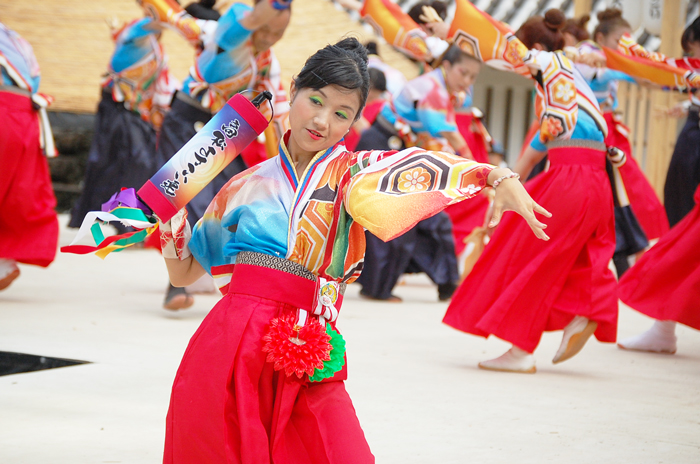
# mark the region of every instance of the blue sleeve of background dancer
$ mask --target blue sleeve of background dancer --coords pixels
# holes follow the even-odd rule
[[[442,112],[425,109],[418,109],[416,112],[419,120],[425,130],[429,132],[434,137],[440,137],[442,132],[456,132],[457,128],[456,124],[452,123],[447,120],[447,114]]]
[[[227,50],[235,49],[244,43],[250,36],[253,32],[241,26],[240,21],[253,9],[246,5],[237,3],[230,7],[227,11],[218,21],[218,25],[215,36],[215,41],[220,48]]]
[[[116,72],[120,72],[136,63],[153,50],[151,42],[147,37],[160,31],[155,25],[151,18],[143,18],[127,28],[118,39],[114,53],[111,60],[111,67]]]
[[[611,82],[620,80],[628,82],[636,83],[636,81],[631,77],[623,72],[611,69],[607,69],[602,72],[599,72],[594,79],[594,81],[597,81],[602,84],[607,84]]]

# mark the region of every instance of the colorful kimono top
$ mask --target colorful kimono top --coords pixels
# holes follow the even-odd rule
[[[162,25],[149,17],[129,22],[111,33],[116,46],[106,75],[102,82],[103,89],[111,93],[114,102],[123,102],[126,108],[139,114],[146,121],[159,129],[177,84],[169,74],[166,56],[159,42]]]
[[[235,264],[237,254],[242,251],[252,251],[284,258],[303,265],[319,277],[339,282],[353,282],[362,270],[365,248],[365,228],[386,242],[412,228],[418,221],[436,214],[447,206],[478,194],[486,185],[488,174],[495,167],[440,152],[427,152],[416,147],[400,151],[372,151],[348,152],[342,143],[316,154],[302,175],[298,178],[286,147],[287,133],[280,145],[279,155],[251,168],[236,176],[219,192],[193,230],[190,248],[197,261],[211,274],[214,267]],[[219,287],[227,286],[229,277],[216,276]]]
[[[538,83],[536,99],[536,115],[542,115],[539,119],[546,129],[544,137],[541,128],[529,145],[537,151],[546,151],[546,142],[556,139],[579,139],[603,142],[607,134],[607,125],[592,90],[578,69],[570,63],[561,52],[550,52],[530,50],[528,66],[542,71],[534,78]]]
[[[600,107],[615,110],[618,105],[617,94],[619,80],[635,83],[634,79],[623,72],[606,68],[597,68],[582,64],[577,63],[575,66],[582,75],[589,85]],[[578,53],[598,53],[602,54],[600,47],[595,43],[591,41],[585,41],[579,44],[578,49]]]
[[[198,101],[213,113],[217,113],[234,94],[249,89],[270,91],[274,96],[275,124],[279,134],[284,133],[285,121],[289,107],[285,91],[281,83],[281,68],[271,49],[255,55],[251,39],[252,31],[245,28],[240,24],[240,20],[251,12],[252,8],[244,4],[235,3],[220,18],[213,33],[202,35],[204,49],[198,56],[189,76],[184,81],[183,90]]]
[[[449,93],[446,86],[442,69],[438,68],[409,81],[398,95],[392,99],[391,104],[385,105],[381,113],[390,123],[394,124],[399,119],[407,122],[415,133],[427,132],[434,137],[441,137],[441,132],[453,132],[457,131],[455,119],[455,107],[457,98]]]

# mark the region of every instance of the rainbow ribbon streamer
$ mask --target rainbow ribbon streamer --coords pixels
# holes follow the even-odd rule
[[[155,217],[146,215],[143,209],[147,207],[138,200],[133,189],[125,189],[113,196],[107,203],[103,204],[103,208],[109,211],[96,211],[90,212],[86,215],[76,236],[70,245],[61,248],[61,252],[80,254],[94,253],[103,260],[110,252],[118,252],[130,246],[143,241],[158,229],[158,223]],[[119,235],[106,237],[101,226],[113,221],[118,221],[125,225],[139,230]],[[89,245],[78,243],[89,241]]]

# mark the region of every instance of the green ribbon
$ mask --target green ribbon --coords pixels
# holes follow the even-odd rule
[[[345,363],[346,343],[342,335],[333,329],[330,324],[327,324],[326,329],[326,333],[331,337],[330,342],[332,348],[330,354],[330,360],[324,362],[323,369],[316,369],[313,376],[309,376],[309,380],[313,382],[317,382],[331,377],[341,370]]]

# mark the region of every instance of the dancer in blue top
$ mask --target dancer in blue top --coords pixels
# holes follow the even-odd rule
[[[267,0],[257,1],[253,8],[241,3],[234,3],[215,23],[209,22],[204,26],[203,47],[181,89],[176,93],[159,135],[156,156],[160,166],[166,162],[236,93],[249,89],[271,91],[274,96],[274,131],[266,131],[267,144],[276,147],[276,140],[285,129],[284,121],[288,112],[288,101],[280,81],[280,66],[271,48],[282,37],[291,17],[290,3],[272,3]],[[246,168],[244,150],[243,156],[237,158],[228,166],[188,204],[187,208],[193,222],[199,219],[214,196],[229,179]],[[192,305],[194,300],[184,289],[170,286],[164,302],[165,309],[183,309]]]
[[[88,211],[100,210],[103,203],[122,187],[139,188],[160,166],[154,155],[156,148],[156,134],[168,109],[176,83],[170,75],[164,50],[159,41],[165,25],[149,16],[125,24],[120,27],[113,23],[111,34],[116,45],[102,84],[102,98],[99,104],[95,124],[95,131],[88,158],[82,194],[73,207],[69,227],[79,227]]]

